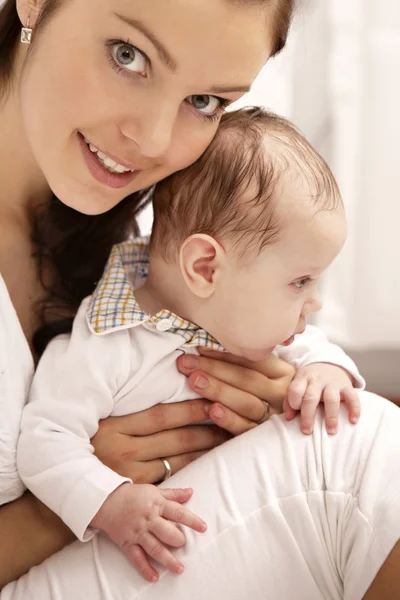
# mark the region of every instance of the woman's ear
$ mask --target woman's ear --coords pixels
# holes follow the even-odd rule
[[[43,7],[45,0],[16,0],[16,6],[19,18],[23,27],[28,27],[34,29],[37,22],[38,17]]]
[[[194,234],[186,239],[183,244],[180,251],[180,266],[182,275],[188,287],[195,296],[205,299],[208,298],[213,294],[224,269],[226,258],[226,253],[222,246],[211,236],[202,234]]]

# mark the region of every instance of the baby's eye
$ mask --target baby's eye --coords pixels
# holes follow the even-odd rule
[[[116,63],[120,66],[129,71],[144,74],[146,73],[147,63],[146,57],[135,47],[130,44],[122,42],[120,42],[113,45],[112,50],[112,55]]]
[[[297,289],[301,289],[307,285],[311,280],[309,277],[307,277],[300,280],[293,282],[293,284]]]

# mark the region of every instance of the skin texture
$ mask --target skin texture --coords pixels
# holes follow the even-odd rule
[[[257,248],[242,256],[244,249],[235,239],[215,239],[209,235],[195,234],[183,242],[177,260],[166,261],[159,253],[152,256],[149,276],[142,288],[135,293],[141,307],[151,315],[166,308],[210,332],[228,352],[257,363],[270,355],[275,346],[282,344],[294,335],[304,332],[308,316],[319,311],[322,305],[317,286],[319,279],[340,251],[346,238],[346,223],[343,210],[317,210],[309,197],[307,185],[298,190],[289,185],[281,191],[275,212],[276,218],[281,224],[278,240],[261,250]],[[246,205],[246,191],[241,202]]]
[[[17,0],[21,23],[34,29],[34,46],[20,46],[13,75],[13,84],[2,100],[0,111],[0,184],[0,271],[5,281],[28,342],[37,326],[34,306],[44,293],[39,283],[32,242],[30,214],[33,207],[49,199],[52,191],[64,202],[82,212],[93,214],[106,211],[130,193],[148,185],[195,160],[204,150],[216,131],[220,112],[215,120],[206,120],[202,112],[216,109],[220,103],[210,96],[212,87],[236,89],[217,93],[229,102],[239,99],[270,55],[268,12],[264,7],[231,5],[225,2],[189,0],[155,0],[149,4],[136,0],[71,0],[52,16],[42,31],[35,32],[37,16],[43,1]],[[259,375],[260,398],[254,396],[242,414],[235,413],[236,365],[208,359],[201,367],[215,377],[219,389],[208,388],[207,400],[221,400],[225,405],[223,418],[218,417],[218,403],[210,411],[210,419],[215,412],[219,427],[191,426],[207,418],[208,401],[196,401],[178,406],[165,406],[123,419],[111,419],[102,423],[93,442],[98,455],[105,463],[139,481],[153,483],[163,478],[164,470],[160,457],[174,455],[171,464],[174,472],[234,434],[245,431],[255,425],[249,416],[264,413],[261,398],[269,386],[277,403],[281,400],[294,371],[281,361],[281,373],[274,362],[275,380],[269,380],[267,363]],[[27,493],[23,498],[0,509],[0,525],[3,541],[0,548],[0,586],[17,577],[71,541],[70,531]],[[78,130],[104,150],[143,169],[134,181],[123,189],[116,190],[95,180],[85,164],[77,138]],[[112,38],[136,44],[148,57],[149,74],[118,73],[111,67],[106,51]],[[161,59],[161,54],[143,33],[112,16],[113,11],[142,21],[163,43],[177,64],[173,72]],[[207,96],[200,103],[191,96]],[[141,59],[134,55],[134,66]]]

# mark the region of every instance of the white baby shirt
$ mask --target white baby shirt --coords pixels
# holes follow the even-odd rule
[[[80,540],[86,541],[95,534],[87,527],[110,493],[129,479],[122,477],[101,463],[94,455],[90,440],[98,430],[98,421],[111,415],[119,416],[141,411],[159,403],[179,402],[199,397],[188,386],[186,377],[178,372],[175,361],[183,353],[196,353],[197,345],[221,350],[217,341],[205,331],[165,310],[151,317],[142,312],[135,299],[133,289],[141,286],[148,272],[148,238],[143,238],[123,243],[114,247],[104,274],[94,294],[83,301],[76,317],[71,335],[61,335],[50,343],[39,364],[32,387],[29,404],[24,411],[18,456],[18,466],[21,476],[28,488],[66,523]],[[329,343],[323,333],[315,328],[310,327],[289,347],[277,347],[276,354],[298,367],[315,362],[330,362],[343,367],[352,375],[358,388],[365,385],[351,359],[338,347]]]

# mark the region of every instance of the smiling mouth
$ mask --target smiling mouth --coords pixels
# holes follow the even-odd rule
[[[96,155],[100,163],[105,167],[112,173],[122,174],[125,173],[131,173],[137,170],[133,168],[128,168],[112,159],[112,158],[92,144],[87,138],[83,138],[92,153]]]
[[[136,177],[141,174],[142,170],[131,164],[122,164],[119,159],[107,154],[88,140],[82,133],[78,132],[78,138],[83,154],[84,160],[92,176],[100,183],[110,188],[117,189],[121,189],[131,184]]]

